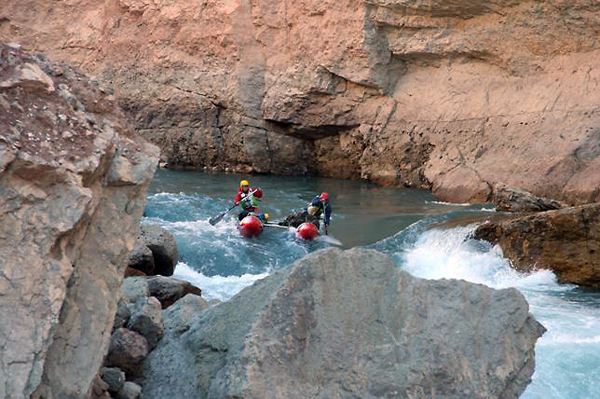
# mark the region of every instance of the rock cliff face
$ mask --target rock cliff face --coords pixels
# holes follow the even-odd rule
[[[0,44],[0,258],[2,262],[0,279],[0,398],[69,398],[84,397],[105,355],[116,310],[119,288],[145,204],[145,190],[158,161],[159,149],[136,136],[117,121],[122,115],[111,98],[94,82],[65,65],[52,63],[42,58],[26,54],[13,45]]]
[[[136,122],[136,131],[160,146],[166,163],[250,172],[311,173],[348,178],[363,178],[384,184],[429,187],[442,199],[461,201],[488,200],[492,185],[499,181],[531,191],[537,195],[576,204],[599,200],[600,187],[600,28],[600,4],[595,0],[496,0],[492,1],[412,0],[309,0],[276,2],[261,0],[107,0],[100,3],[89,0],[50,3],[39,0],[7,0],[0,11],[0,37],[72,62],[111,83],[119,102]]]
[[[375,251],[356,249],[346,251],[327,249],[310,254],[294,264],[254,284],[223,304],[195,314],[165,311],[165,336],[146,361],[144,398],[330,398],[379,398],[384,397],[415,398],[517,398],[527,386],[534,369],[534,343],[545,330],[529,313],[524,296],[514,289],[496,291],[484,286],[455,280],[428,281],[413,277],[397,268],[391,257]]]

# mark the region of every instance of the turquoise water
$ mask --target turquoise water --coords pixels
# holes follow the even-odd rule
[[[573,286],[556,284],[553,273],[545,271],[524,275],[513,271],[498,247],[468,239],[475,226],[469,222],[495,213],[489,206],[439,203],[428,191],[385,188],[363,182],[296,177],[246,176],[231,174],[210,174],[193,171],[158,170],[148,193],[148,202],[143,223],[159,223],[175,235],[181,253],[175,276],[191,281],[203,289],[203,295],[209,299],[226,300],[255,281],[315,250],[331,246],[346,248],[361,246],[372,247],[392,255],[400,267],[419,277],[431,279],[454,278],[485,284],[494,288],[516,287],[526,296],[532,313],[549,330],[536,345],[536,370],[532,382],[521,398],[598,398],[600,390],[600,292],[582,290]],[[207,220],[231,207],[240,179],[249,179],[252,186],[262,188],[265,193],[261,210],[268,213],[272,222],[282,219],[292,210],[304,207],[314,195],[324,191],[329,192],[333,213],[329,234],[309,243],[297,239],[293,230],[267,226],[260,237],[253,239],[240,238],[235,225],[236,212],[231,210],[219,224],[211,226]]]

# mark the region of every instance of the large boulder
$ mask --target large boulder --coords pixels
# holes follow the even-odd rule
[[[478,227],[474,234],[475,239],[482,239],[501,246],[504,254],[518,270],[528,271],[539,269],[549,269],[555,273],[560,283],[571,283],[589,287],[600,287],[600,203],[544,212],[526,216],[522,216],[503,221],[497,221],[485,223]]]
[[[338,249],[326,249],[314,253],[245,289],[229,301],[201,312],[191,319],[187,328],[168,329],[162,341],[146,360],[144,398],[177,398],[271,397],[275,398],[428,397],[460,398],[473,397],[515,398],[520,395],[528,384],[534,369],[534,343],[545,330],[530,314],[524,296],[514,289],[494,290],[484,286],[455,280],[428,281],[416,278],[397,268],[391,257],[373,250],[353,249],[344,252]]]
[[[65,64],[58,64],[21,51],[17,45],[0,44],[0,257],[2,264],[0,283],[0,398],[59,397],[84,397],[105,355],[116,310],[119,290],[129,253],[132,249],[146,200],[145,193],[159,158],[158,149],[132,134],[113,97],[94,81]]]

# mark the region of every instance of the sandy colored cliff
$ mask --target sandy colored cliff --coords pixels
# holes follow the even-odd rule
[[[140,134],[161,147],[163,161],[175,165],[285,174],[316,173],[326,176],[366,179],[384,184],[429,187],[440,199],[458,201],[487,200],[493,183],[502,182],[574,204],[598,201],[600,189],[600,3],[593,0],[510,1],[394,0],[295,1],[191,0],[108,0],[102,3],[86,0],[51,3],[35,0],[9,0],[0,12],[0,40],[16,41],[26,48],[69,61],[108,82]]]

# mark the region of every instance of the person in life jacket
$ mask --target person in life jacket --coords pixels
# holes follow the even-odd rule
[[[288,215],[283,221],[279,222],[279,225],[297,227],[305,222],[313,223],[318,229],[320,226],[320,219],[323,218],[325,229],[325,233],[328,234],[328,229],[331,219],[332,209],[328,199],[328,192],[324,192],[320,195],[314,197],[310,204],[306,208]]]
[[[246,180],[242,180],[239,187],[238,192],[234,199],[234,205],[240,205],[242,209],[238,215],[239,220],[241,220],[249,214],[254,213],[260,216],[260,211],[257,207],[261,200],[263,195],[263,191],[259,188],[251,188],[249,182]]]
[[[328,234],[328,227],[330,223],[331,219],[332,208],[328,200],[328,192],[323,192],[319,196],[315,196],[307,210],[309,217],[315,225],[319,228],[319,221],[323,219],[325,231],[325,234]]]

